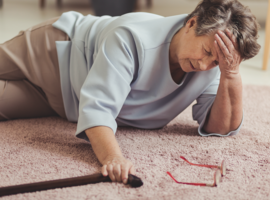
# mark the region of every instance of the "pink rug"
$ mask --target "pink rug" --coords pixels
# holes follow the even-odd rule
[[[143,130],[131,128],[119,128],[116,136],[125,157],[131,160],[136,168],[136,175],[144,180],[144,186],[134,189],[119,183],[103,183],[80,186],[7,196],[0,199],[140,199],[261,199],[270,199],[270,86],[244,86],[244,98],[245,120],[241,131],[238,136],[224,138],[216,137],[202,137],[197,134],[197,123],[192,120],[190,107],[164,128],[159,130]],[[81,176],[99,172],[100,165],[88,143],[82,140],[75,138],[74,134],[77,124],[70,123],[56,117],[0,122],[0,187],[4,186],[64,178]],[[179,181],[212,183],[214,169],[191,166],[180,159],[180,155],[184,156],[191,161],[199,163],[220,165],[222,159],[226,159],[228,167],[227,174],[222,180],[218,187],[202,187],[176,184],[165,172],[170,171]]]

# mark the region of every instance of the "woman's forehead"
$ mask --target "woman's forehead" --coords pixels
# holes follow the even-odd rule
[[[213,34],[205,35],[201,37],[202,42],[206,47],[210,48],[214,48],[215,34],[214,32]]]
[[[202,38],[203,40],[202,42],[207,51],[211,52],[212,55],[215,56],[217,55],[217,52],[215,46],[215,34],[217,33],[213,33],[213,34],[206,35]]]

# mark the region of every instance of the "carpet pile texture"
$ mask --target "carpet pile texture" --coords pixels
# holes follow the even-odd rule
[[[145,130],[123,127],[118,128],[116,136],[124,156],[134,163],[136,170],[136,175],[144,181],[144,186],[135,189],[119,183],[101,183],[29,193],[6,196],[0,199],[89,199],[220,199],[270,199],[270,87],[246,85],[243,92],[244,102],[244,123],[239,135],[231,137],[200,137],[197,132],[197,123],[192,120],[191,106],[162,129],[154,130]],[[78,139],[74,136],[76,125],[57,117],[48,117],[50,118],[25,119],[0,122],[0,187],[12,185],[43,181],[87,175],[99,172],[101,166],[96,158],[90,145],[85,141]],[[169,170],[178,181],[212,183],[213,179],[214,169],[203,168],[190,165],[179,158],[181,155],[196,163],[218,165],[225,159],[227,163],[227,173],[220,184],[216,187],[202,187],[177,184],[165,173]]]

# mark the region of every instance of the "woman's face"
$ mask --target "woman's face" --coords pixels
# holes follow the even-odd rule
[[[185,27],[184,27],[173,37],[170,48],[170,64],[175,65],[175,64],[180,65],[181,69],[185,72],[200,71],[204,71],[212,69],[218,65],[218,56],[214,44],[215,39],[214,37],[214,33],[210,35],[198,36],[195,35],[196,21],[196,17],[192,17],[187,23]]]

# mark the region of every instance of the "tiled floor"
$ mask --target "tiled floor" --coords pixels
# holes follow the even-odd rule
[[[56,16],[60,16],[62,12],[73,10],[80,12],[84,14],[94,14],[90,6],[89,1],[82,1],[76,0],[77,3],[72,3],[72,1],[65,2],[62,8],[57,8],[54,1],[48,1],[45,9],[41,10],[38,4],[38,0],[34,1],[28,0],[4,0],[4,7],[0,11],[0,44],[16,35],[18,32],[45,20]],[[258,55],[252,59],[246,61],[241,64],[241,72],[244,85],[245,84],[270,85],[270,62],[267,71],[261,70],[262,66],[263,52],[263,46],[265,34],[264,29],[260,29],[260,35],[259,42],[262,46],[262,48]],[[177,14],[179,9],[174,6],[155,5],[155,3],[151,9],[147,9],[143,7],[139,8],[138,11],[150,12],[166,16],[173,15]],[[188,4],[186,8],[188,12],[193,9]],[[185,8],[184,4],[179,12],[180,14]]]

